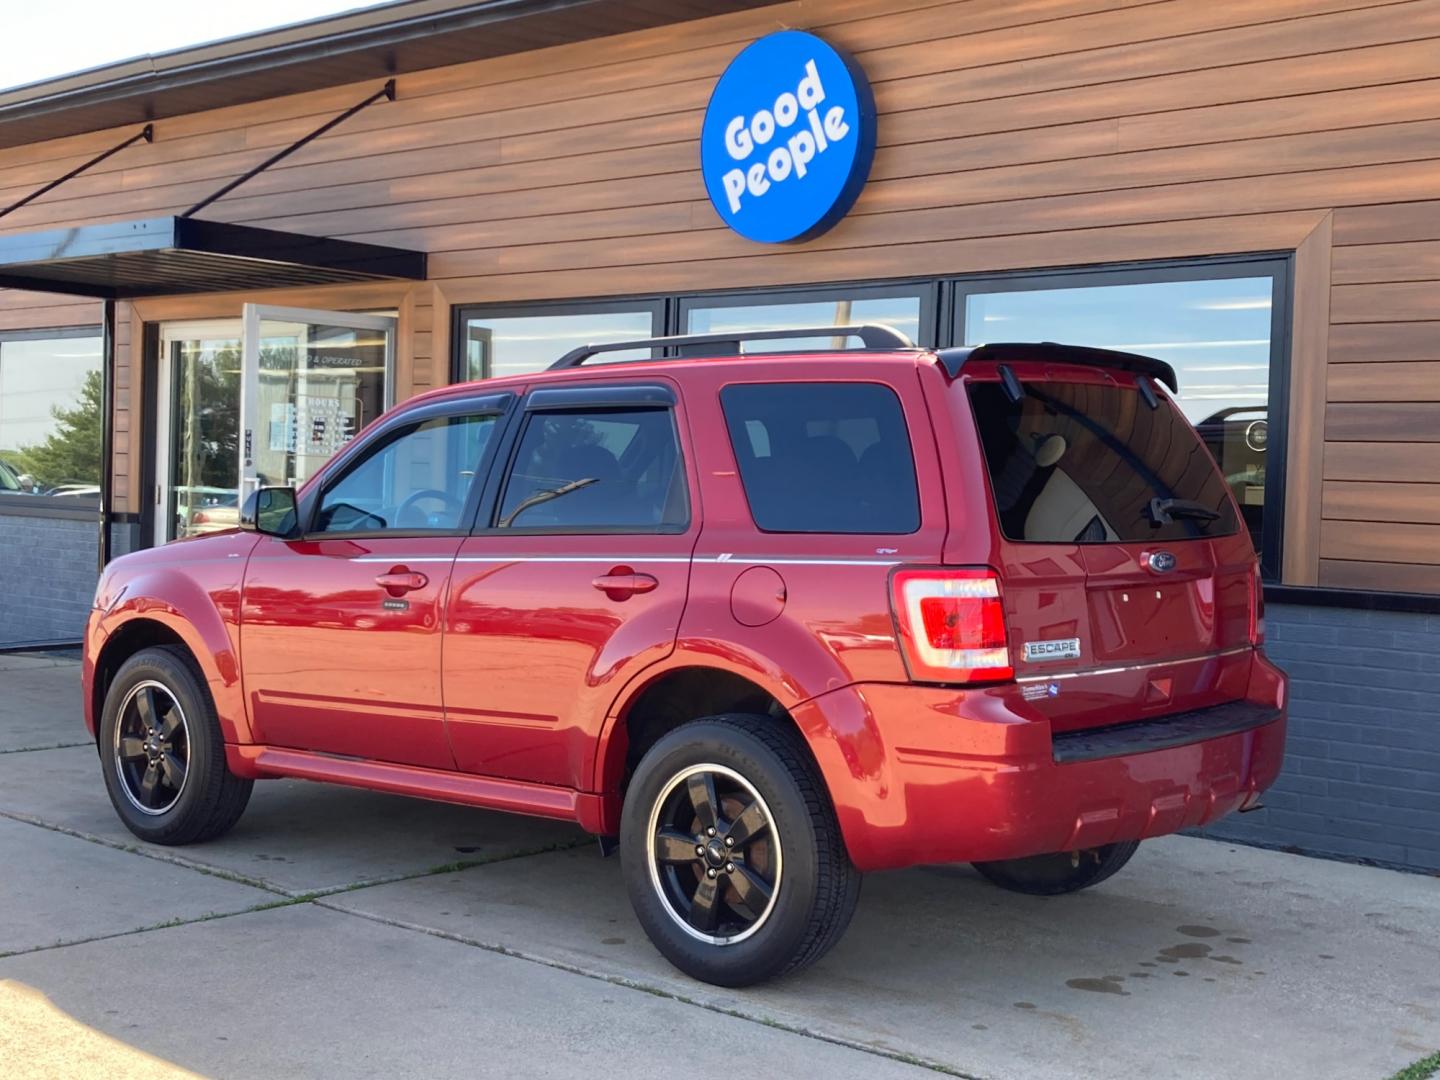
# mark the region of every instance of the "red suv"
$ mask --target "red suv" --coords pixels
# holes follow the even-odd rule
[[[214,838],[237,822],[256,778],[298,777],[575,822],[618,849],[635,913],[658,949],[687,974],[722,985],[745,985],[813,963],[845,930],[865,871],[966,860],[1006,889],[1057,895],[1101,882],[1129,860],[1139,841],[1254,807],[1281,768],[1286,678],[1262,656],[1262,600],[1255,554],[1223,475],[1172,399],[1173,370],[1148,357],[1048,344],[923,351],[883,326],[747,334],[747,340],[860,338],[858,349],[744,355],[735,334],[628,342],[576,350],[544,373],[443,388],[382,416],[300,489],[260,489],[236,528],[123,557],[102,575],[87,633],[84,698],[110,795],[124,823],[145,841],[176,845]],[[668,359],[586,365],[596,354],[639,347]]]

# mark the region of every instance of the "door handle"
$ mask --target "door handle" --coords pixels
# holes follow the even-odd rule
[[[628,567],[621,566],[613,569],[607,574],[594,578],[592,584],[594,588],[605,593],[610,600],[623,600],[635,594],[648,593],[658,587],[659,580],[648,574],[635,572]]]
[[[424,574],[407,570],[403,567],[397,567],[388,572],[378,575],[375,579],[375,583],[385,589],[393,596],[399,597],[405,592],[417,590],[425,587],[428,583],[428,578]]]

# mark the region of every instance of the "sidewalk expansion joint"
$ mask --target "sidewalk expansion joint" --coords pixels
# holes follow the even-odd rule
[[[487,942],[460,934],[363,911],[338,907],[318,897],[314,902],[318,907],[395,928],[423,934],[616,986],[648,994],[748,1022],[930,1071],[937,1074],[967,1080],[986,1080],[982,1076],[954,1068],[941,1062],[808,1028],[801,1025],[747,1012],[711,1001],[707,1001],[622,975],[589,968],[493,942]]]
[[[177,917],[157,923],[112,933],[8,951],[0,951],[0,959],[80,945],[310,903],[332,896],[407,881],[578,847],[589,841],[560,842],[484,857],[463,860],[387,877],[299,892],[286,890],[247,876],[97,836],[11,811],[0,810],[0,816],[112,849],[152,859],[272,893],[277,899],[260,902],[232,912],[212,912],[190,918]]]
[[[120,851],[181,867],[214,877],[253,887],[283,897],[291,897],[291,893],[257,878],[201,863],[161,851],[147,849],[134,844],[124,843],[48,821],[31,815],[9,810],[0,809],[0,817],[37,827]]]
[[[0,749],[0,755],[53,750],[90,746],[94,744],[86,740],[85,742],[70,742],[21,747],[6,749]]]

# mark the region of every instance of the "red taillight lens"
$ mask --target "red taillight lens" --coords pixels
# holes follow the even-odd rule
[[[192,524],[194,525],[205,524],[209,522],[208,516],[202,511],[196,511],[192,516]]]
[[[892,602],[908,672],[916,681],[953,683],[1007,680],[1013,678],[998,574],[988,568],[965,569],[899,570],[892,576]]]
[[[1253,644],[1258,646],[1264,643],[1265,632],[1263,584],[1258,563],[1252,568],[1251,581],[1250,626],[1250,639]]]

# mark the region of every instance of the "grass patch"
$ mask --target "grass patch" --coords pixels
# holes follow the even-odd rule
[[[1428,1080],[1440,1073],[1440,1051],[1415,1062],[1394,1074],[1389,1080]]]

